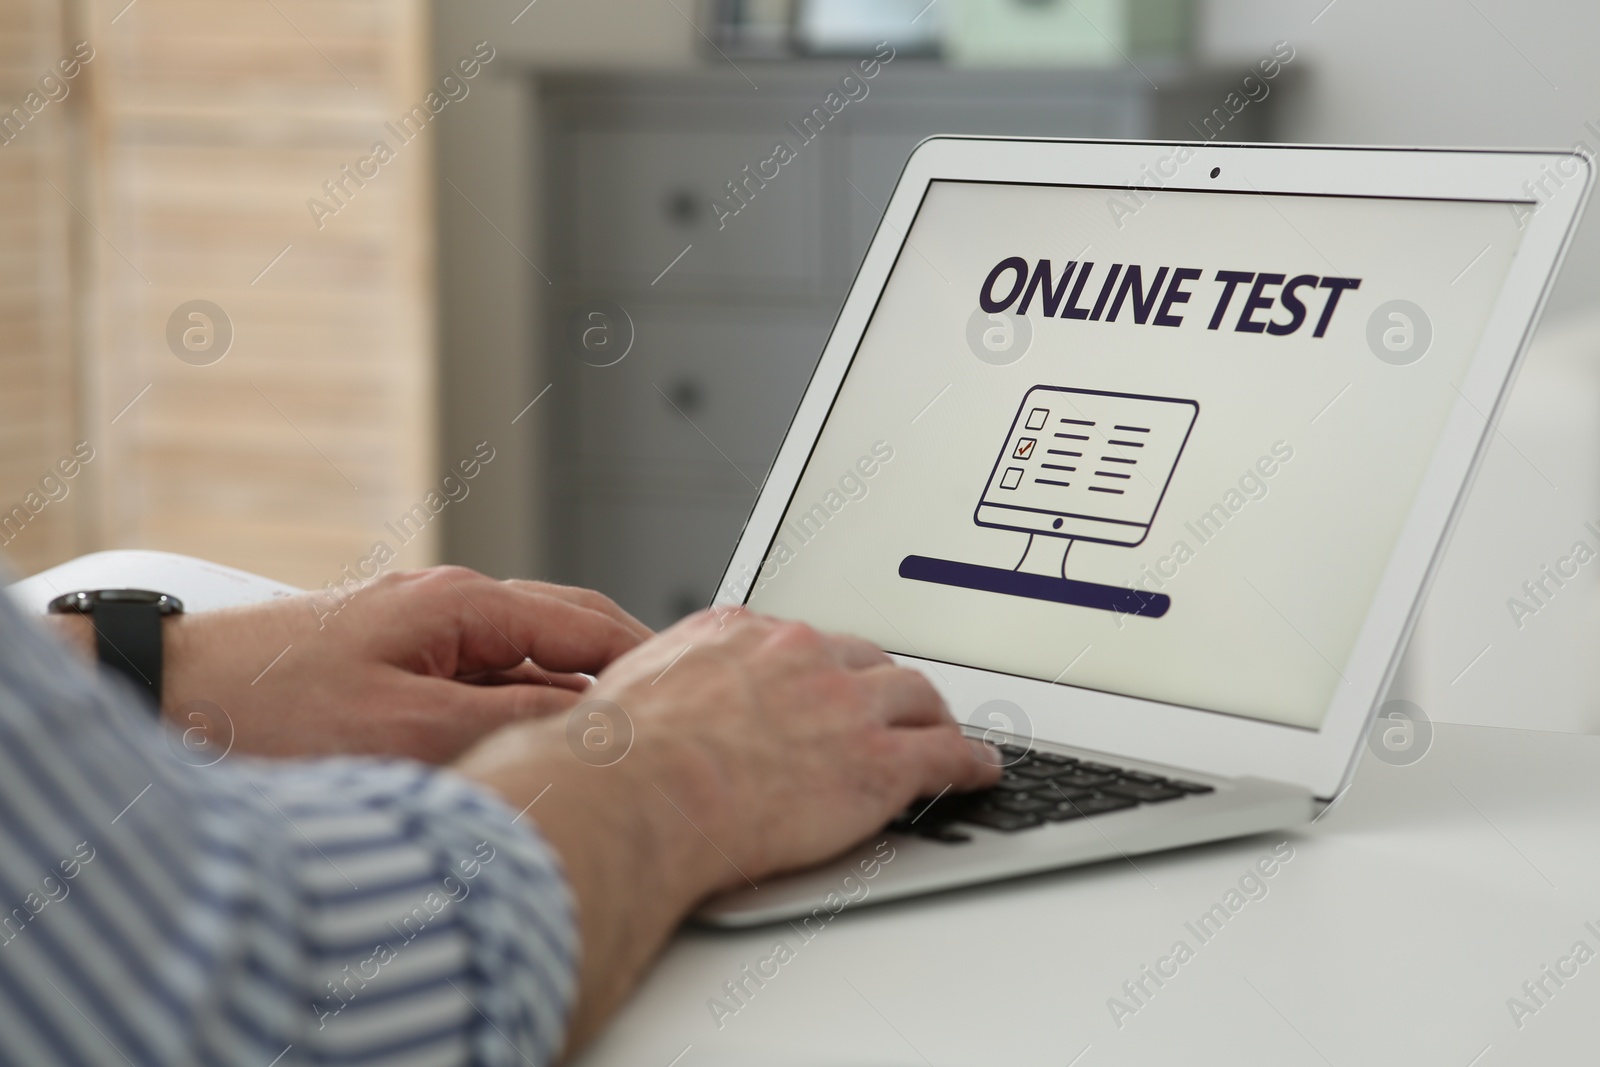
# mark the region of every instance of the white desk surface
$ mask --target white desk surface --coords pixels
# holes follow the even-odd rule
[[[1365,758],[1354,787],[1315,825],[1300,831],[1121,861],[914,901],[846,910],[807,944],[785,924],[737,933],[685,929],[623,1012],[578,1062],[583,1067],[704,1067],[708,1065],[1101,1067],[1108,1064],[1441,1065],[1455,1067],[1596,1062],[1600,1055],[1600,955],[1576,968],[1518,1028],[1506,1003],[1523,985],[1571,954],[1577,941],[1600,954],[1600,895],[1600,739],[1439,724],[1431,752],[1407,768]],[[1288,836],[1295,856],[1269,880],[1267,896],[1245,905],[1204,945],[1184,926],[1223,898],[1249,866]],[[1115,1026],[1107,1001],[1182,938],[1195,952],[1137,1013]],[[796,952],[719,1030],[706,1003],[783,938]]]

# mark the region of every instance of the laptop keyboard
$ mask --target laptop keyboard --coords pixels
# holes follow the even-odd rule
[[[931,802],[920,799],[889,825],[888,829],[953,844],[971,840],[961,825],[979,826],[1002,832],[1014,832],[1060,822],[1213,792],[1213,786],[1134,771],[1053,753],[1036,752],[1010,744],[999,746],[1007,764],[1000,782],[987,791],[961,794],[946,793]]]

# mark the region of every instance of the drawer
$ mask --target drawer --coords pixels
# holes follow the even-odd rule
[[[714,295],[766,292],[792,298],[814,296],[818,289],[824,239],[817,220],[822,217],[821,182],[823,144],[808,144],[763,187],[752,179],[740,213],[719,220],[713,201],[738,207],[725,183],[746,181],[745,165],[755,174],[787,131],[775,120],[771,129],[754,128],[748,133],[588,130],[574,134],[575,262],[584,286]]]
[[[709,604],[742,529],[754,493],[747,499],[707,498],[643,503],[604,495],[585,496],[579,506],[578,582],[606,593],[652,628],[660,628]]]
[[[658,498],[683,490],[752,493],[774,458],[825,342],[832,320],[819,313],[664,308],[631,312],[635,327],[634,345],[622,362],[602,368],[572,360],[569,372],[577,397],[563,451],[581,485],[603,484],[614,490]]]

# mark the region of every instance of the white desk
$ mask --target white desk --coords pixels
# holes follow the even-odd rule
[[[1057,873],[932,898],[844,911],[808,944],[785,924],[737,934],[682,931],[626,1010],[579,1062],[579,1067],[833,1067],[996,1067],[1138,1065],[1494,1067],[1600,1061],[1600,955],[1580,966],[1518,1029],[1506,1003],[1534,981],[1582,941],[1600,954],[1600,889],[1600,737],[1436,724],[1433,748],[1417,765],[1396,768],[1368,758],[1345,798],[1314,826],[1288,837],[1295,856],[1266,881],[1267,896],[1246,904],[1203,944],[1189,928],[1285,836],[1260,837]],[[156,553],[101,553],[51,570],[11,589],[34,610],[64,589],[130,582],[173,591],[197,607],[211,608],[294,592],[276,583],[199,561]],[[770,954],[781,937],[796,954],[719,1029],[707,1004],[743,968]],[[1181,938],[1194,953],[1168,980],[1118,1029],[1106,1002],[1170,952]]]
[[[785,925],[734,934],[689,929],[680,934],[625,1011],[579,1062],[584,1067],[704,1067],[708,1065],[1100,1067],[1107,1064],[1474,1065],[1594,1063],[1600,1055],[1600,955],[1585,963],[1518,1029],[1506,1002],[1581,941],[1600,954],[1600,890],[1600,738],[1441,725],[1431,751],[1415,766],[1395,768],[1369,758],[1342,802],[1311,828],[1289,836],[1295,856],[1268,881],[1268,895],[1245,905],[1204,945],[1184,926],[1216,903],[1284,835],[1261,837],[1059,873],[923,900],[845,911],[807,945]],[[796,948],[796,955],[718,1030],[707,1004],[741,968],[770,953],[778,937]],[[1117,1029],[1106,1002],[1183,939],[1196,951],[1184,965]]]

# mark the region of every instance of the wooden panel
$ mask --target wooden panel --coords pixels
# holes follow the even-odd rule
[[[0,119],[22,106],[27,122],[15,119],[0,135],[0,353],[0,551],[20,574],[32,572],[77,554],[83,546],[79,520],[84,510],[84,478],[62,479],[54,467],[71,454],[75,437],[74,383],[68,278],[69,208],[50,186],[65,187],[66,113],[78,103],[75,83],[51,83],[51,96],[67,88],[66,98],[48,103],[42,94],[32,99],[37,115],[27,108],[28,95],[67,53],[62,4],[43,0],[0,0]]]
[[[404,143],[386,128],[427,96],[425,6],[418,0],[275,0],[271,3],[159,0],[85,0],[86,19],[106,41],[92,67],[93,119],[87,141],[83,252],[95,298],[88,329],[85,423],[107,445],[97,467],[103,545],[190,552],[305,586],[320,586],[383,540],[402,550],[383,524],[424,498],[434,478],[431,129]],[[192,366],[168,348],[168,319],[180,305],[201,298],[222,307],[234,330],[233,346],[219,362]],[[370,153],[381,139],[396,157],[348,195],[338,213],[314,219],[308,199],[338,207],[323,186]],[[400,552],[407,566],[433,562],[438,531],[432,526]]]

